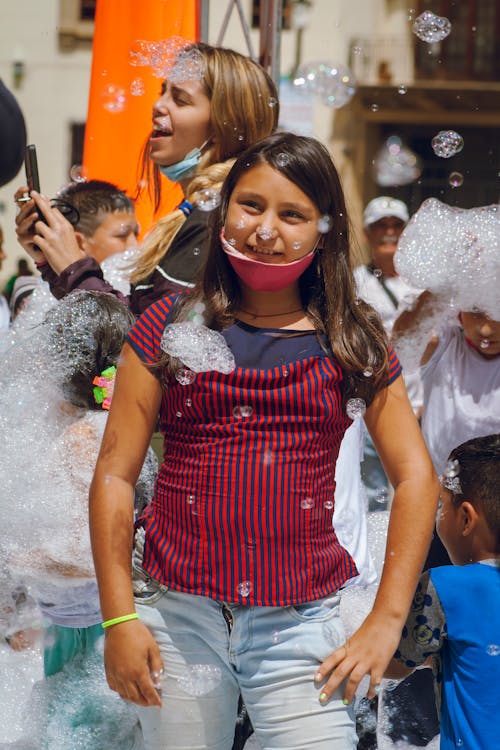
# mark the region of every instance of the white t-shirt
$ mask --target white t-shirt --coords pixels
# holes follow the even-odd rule
[[[430,359],[420,370],[424,391],[424,409],[422,421],[422,431],[437,473],[442,473],[451,450],[470,439],[500,432],[500,358],[488,359],[484,357],[466,342],[461,328],[456,325],[442,331],[437,348]]]
[[[372,306],[379,314],[387,334],[391,335],[394,323],[400,312],[402,307],[406,308],[414,303],[421,291],[409,286],[401,277],[384,277],[384,284],[398,303],[397,308],[379,280],[369,269],[366,265],[361,265],[354,270],[356,286],[359,297]],[[417,413],[422,406],[423,395],[420,374],[416,372],[403,372],[404,381],[413,410]]]
[[[378,578],[368,545],[367,511],[368,502],[365,489],[361,478],[360,465],[363,456],[364,430],[362,419],[356,419],[346,431],[342,440],[336,465],[335,479],[336,483],[333,525],[339,542],[349,553],[355,562],[359,575],[348,582],[365,586],[372,583]]]
[[[0,293],[0,330],[6,330],[9,328],[10,320],[10,312],[9,305],[5,297]]]

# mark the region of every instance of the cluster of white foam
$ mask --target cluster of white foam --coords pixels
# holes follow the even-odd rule
[[[411,285],[417,288],[429,290],[455,310],[470,311],[476,309],[486,312],[493,320],[500,320],[500,296],[497,291],[500,268],[500,205],[495,205],[466,209],[451,207],[432,197],[423,202],[402,233],[395,257],[395,266],[399,275]]]
[[[206,72],[202,56],[197,49],[185,49],[189,46],[185,39],[176,36],[157,41],[137,40],[135,44],[135,49],[130,52],[130,65],[138,67],[150,67],[154,77],[165,78],[173,82],[180,82],[188,80],[201,80]]]
[[[166,327],[161,340],[161,348],[168,354],[179,359],[187,367],[194,372],[217,371],[228,374],[234,370],[235,366],[234,356],[227,345],[222,335],[218,332],[201,325],[191,322],[172,323]]]

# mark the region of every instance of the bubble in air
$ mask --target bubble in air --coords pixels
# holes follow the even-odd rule
[[[201,252],[201,249],[199,247],[195,247],[193,250],[193,255],[195,256],[199,256]]]
[[[490,341],[487,339],[482,339],[479,344],[480,348],[484,350],[490,347]]]
[[[370,106],[371,111],[374,112],[378,112],[380,108],[378,104],[374,103]]]
[[[433,137],[431,143],[434,153],[441,158],[449,158],[460,152],[463,148],[464,144],[463,138],[456,131],[450,130],[439,131],[437,135]]]
[[[337,109],[345,105],[352,97],[356,90],[356,81],[351,71],[345,65],[323,61],[309,63],[299,67],[295,76],[293,83],[297,90],[307,95],[313,95],[317,97],[327,106]]]
[[[120,86],[113,84],[107,84],[101,91],[100,97],[101,103],[104,109],[109,112],[115,114],[121,113],[125,108],[127,104],[127,95],[125,90]]]
[[[300,250],[302,246],[302,244],[300,241],[296,241],[292,243],[292,248],[295,250]]]
[[[430,11],[425,11],[417,17],[413,23],[413,31],[415,35],[423,41],[429,43],[434,43],[439,42],[446,38],[451,33],[451,22],[445,17],[441,17]]]
[[[196,205],[198,209],[205,212],[209,212],[213,210],[218,207],[221,201],[220,194],[218,190],[211,188],[205,188],[207,189],[200,190],[196,199]]]
[[[486,651],[489,656],[499,656],[500,654],[500,645],[496,644],[489,644],[487,647]]]
[[[388,136],[386,141],[378,151],[373,162],[373,170],[376,182],[382,186],[399,186],[409,184],[415,181],[420,175],[422,170],[420,158],[408,147],[404,145],[400,137],[396,135]]]
[[[132,96],[141,96],[145,94],[146,88],[144,80],[141,78],[135,78],[130,85],[130,92]]]
[[[327,510],[333,510],[334,508],[334,502],[331,500],[326,500],[324,503],[324,508]]]
[[[319,233],[324,234],[328,233],[332,229],[333,223],[332,217],[328,215],[323,215],[318,220],[317,225],[317,229]]]
[[[359,398],[349,398],[346,404],[346,413],[349,418],[354,419],[363,417],[366,411],[366,404],[364,400]]]
[[[407,93],[408,89],[407,85],[401,84],[398,87],[398,92],[400,95],[404,95]]]
[[[253,587],[251,582],[247,580],[248,581],[243,581],[238,584],[237,589],[239,594],[243,597],[247,597],[249,596],[251,592]]]
[[[186,499],[187,504],[192,505],[194,504],[196,499],[194,495],[188,495]]]
[[[382,270],[379,268],[374,268],[373,270],[373,274],[376,278],[380,278],[382,275]]]
[[[187,368],[181,368],[175,372],[175,377],[178,382],[182,385],[189,385],[193,383],[196,378],[196,373],[191,370]]]
[[[278,102],[278,100],[274,97],[269,97],[268,101],[268,105],[270,108],[274,108],[277,106]]]
[[[83,183],[87,181],[88,177],[88,170],[82,165],[78,165],[76,164],[71,167],[69,174],[70,178],[73,182],[79,183]]]
[[[455,171],[450,173],[448,181],[450,185],[452,188],[456,188],[461,187],[464,181],[464,177],[463,176],[460,172],[455,172]]]
[[[363,371],[363,375],[368,378],[373,376],[373,369],[371,366],[367,366]]]

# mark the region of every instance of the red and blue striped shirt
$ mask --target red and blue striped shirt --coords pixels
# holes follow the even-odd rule
[[[332,524],[335,484],[335,466],[342,437],[351,422],[342,407],[342,370],[321,346],[316,331],[285,331],[257,328],[238,322],[221,332],[235,357],[236,367],[229,375],[213,371],[197,373],[193,382],[183,386],[172,376],[164,389],[160,412],[160,429],[164,437],[164,454],[152,502],[141,518],[146,534],[143,568],[154,579],[173,589],[228,602],[261,606],[287,606],[321,598],[337,590],[357,572],[354,561],[337,540]],[[160,355],[160,343],[175,297],[164,298],[150,306],[133,327],[127,340],[147,365],[156,363]],[[402,370],[392,349],[390,383]]]

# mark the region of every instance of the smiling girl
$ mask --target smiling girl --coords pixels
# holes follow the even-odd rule
[[[232,722],[240,690],[262,748],[345,750],[357,746],[351,700],[361,677],[369,673],[372,696],[396,647],[430,538],[437,501],[437,481],[404,389],[397,360],[373,311],[355,297],[349,258],[349,224],[338,175],[327,150],[315,140],[281,132],[248,149],[235,163],[222,187],[220,209],[202,281],[189,295],[167,297],[152,305],[139,319],[125,345],[112,407],[91,490],[91,533],[106,635],[105,659],[110,687],[139,706],[146,748],[231,748]],[[366,406],[366,423],[395,487],[385,569],[373,611],[346,644],[339,613],[339,589],[357,573],[353,559],[339,543],[332,525],[335,466],[342,438],[356,407]],[[130,577],[132,486],[158,416],[166,442],[153,502],[140,520],[145,540],[141,571],[149,596],[134,603]]]

